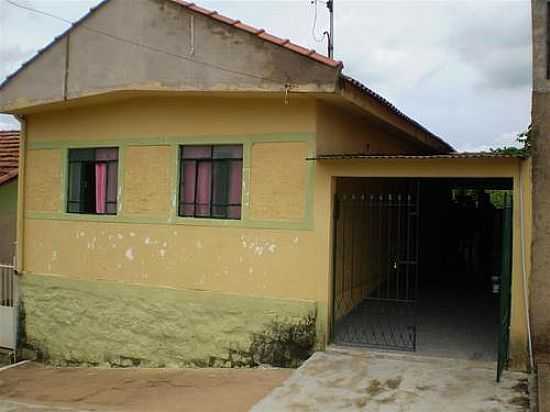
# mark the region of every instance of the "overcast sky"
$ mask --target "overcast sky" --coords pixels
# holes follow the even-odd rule
[[[526,0],[425,1],[371,0],[352,1],[335,0],[335,57],[344,61],[344,72],[356,78],[388,99],[403,111],[461,150],[480,150],[514,143],[516,134],[527,128],[530,122],[531,65],[530,2]],[[198,4],[267,30],[277,35],[326,53],[326,44],[315,41],[328,26],[328,16],[325,5],[319,1],[317,28],[313,34],[314,8],[310,0],[224,0],[195,0]],[[0,81],[69,26],[54,19],[24,11],[0,0]],[[75,21],[100,0],[13,0],[20,3]],[[15,128],[18,124],[11,117],[0,115],[0,129]],[[142,0],[124,0],[130,3]]]

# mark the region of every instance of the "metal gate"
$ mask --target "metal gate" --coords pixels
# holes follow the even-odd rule
[[[14,266],[0,265],[0,348],[12,350],[16,350],[17,324],[17,303],[18,292],[16,275]]]
[[[333,312],[333,342],[342,345],[365,346],[412,351],[416,351],[416,306],[418,291],[419,183],[415,183],[402,193],[358,194],[342,194],[336,196],[334,213]]]

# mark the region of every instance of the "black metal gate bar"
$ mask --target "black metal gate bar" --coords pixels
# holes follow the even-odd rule
[[[360,194],[340,194],[335,197],[334,226],[334,263],[333,300],[334,316],[333,338],[336,344],[385,348],[416,351],[416,305],[418,285],[418,247],[419,183],[404,193]]]

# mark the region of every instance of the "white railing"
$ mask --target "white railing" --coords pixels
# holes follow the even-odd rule
[[[15,306],[15,269],[13,266],[5,265],[0,265],[0,306],[13,307]]]
[[[0,347],[5,349],[16,350],[17,323],[18,301],[18,286],[16,272],[14,266],[4,265],[0,265]]]

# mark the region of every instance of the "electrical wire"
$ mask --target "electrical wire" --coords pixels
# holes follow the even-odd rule
[[[316,31],[317,27],[318,19],[318,4],[319,0],[312,0],[311,4],[314,4],[314,15],[312,29],[312,36],[314,40],[315,41],[319,43],[323,42],[324,40],[325,34],[323,33],[322,37],[317,37]]]
[[[134,41],[129,39],[126,39],[104,31],[95,29],[83,23],[79,23],[78,26],[93,33],[99,34],[114,40],[122,42],[154,52],[176,58],[196,64],[213,68],[230,73],[245,76],[259,80],[281,83],[285,83],[286,79],[274,79],[232,69],[213,63],[198,60],[188,56],[182,55]],[[11,0],[4,0],[9,4],[15,7],[22,9],[67,23],[74,27],[75,25],[72,21],[56,15],[33,8],[29,6],[22,5]]]

